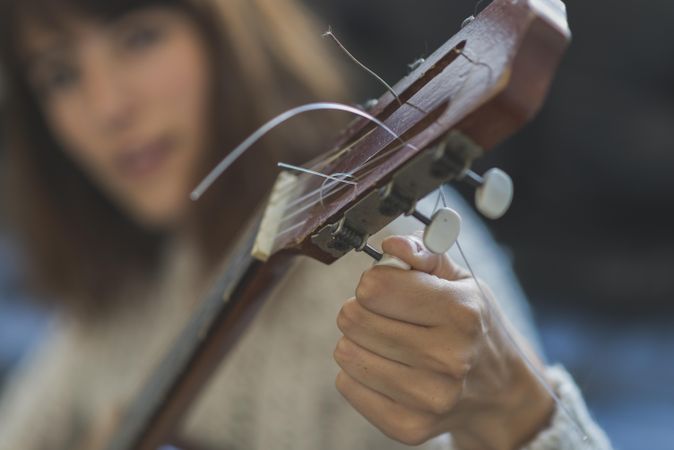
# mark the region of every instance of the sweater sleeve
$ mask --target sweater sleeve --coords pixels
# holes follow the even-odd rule
[[[73,377],[70,361],[71,350],[69,333],[63,323],[54,324],[43,344],[13,373],[4,390],[4,394],[0,401],[0,450],[50,450],[69,448],[69,439],[73,437],[75,430],[73,393],[76,382]]]
[[[560,366],[554,366],[546,369],[546,376],[555,390],[561,403],[557,407],[549,427],[542,432],[531,442],[521,450],[611,450],[612,448],[608,438],[591,417],[580,392],[577,386],[569,374]]]

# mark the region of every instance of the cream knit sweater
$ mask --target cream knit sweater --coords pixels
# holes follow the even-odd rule
[[[409,448],[382,435],[347,404],[333,386],[337,368],[331,356],[339,335],[334,321],[343,300],[352,296],[361,272],[371,263],[364,255],[351,254],[330,267],[305,259],[298,260],[282,284],[278,286],[231,356],[222,365],[194,407],[180,433],[187,441],[215,449],[268,450],[394,449]],[[15,375],[0,404],[0,450],[71,450],[99,417],[112,417],[131,401],[145,379],[186,322],[205,283],[189,246],[177,244],[168,258],[161,284],[151,292],[127,294],[139,302],[124,301],[131,308],[120,308],[96,324],[75,323],[63,317],[55,321],[50,336]],[[517,328],[534,343],[535,336],[522,294],[509,269],[510,263],[492,242],[485,229],[458,197],[449,193],[450,203],[463,214],[464,228],[460,240],[479,276],[487,281]],[[559,367],[547,370],[565,406],[580,420],[589,438],[584,442],[571,421],[558,409],[549,428],[528,445],[525,450],[611,449],[607,439],[592,421],[571,378]],[[398,220],[386,233],[405,233],[419,227],[409,219]],[[445,435],[424,445],[423,449],[451,449],[451,438]]]

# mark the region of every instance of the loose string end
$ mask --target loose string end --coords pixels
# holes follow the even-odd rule
[[[313,111],[326,110],[342,111],[364,118],[380,127],[395,139],[399,141],[404,145],[417,150],[413,145],[407,143],[394,131],[380,120],[370,114],[359,109],[351,106],[338,103],[326,102],[320,102],[318,103],[310,103],[293,108],[282,113],[272,119],[258,129],[223,159],[203,180],[191,194],[190,198],[194,201],[198,200],[226,170],[230,167],[258,141],[275,128],[298,115]]]

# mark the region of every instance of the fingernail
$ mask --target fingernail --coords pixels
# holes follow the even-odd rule
[[[425,250],[425,249],[420,239],[415,236],[406,236],[406,239],[410,244],[414,253],[419,253]]]

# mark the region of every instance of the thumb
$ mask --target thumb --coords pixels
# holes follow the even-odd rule
[[[408,235],[406,236],[390,236],[383,240],[382,244],[382,248],[385,253],[397,258],[410,265],[412,269],[452,281],[467,277],[465,270],[456,264],[445,254],[435,254],[426,249],[420,236],[416,235]]]

